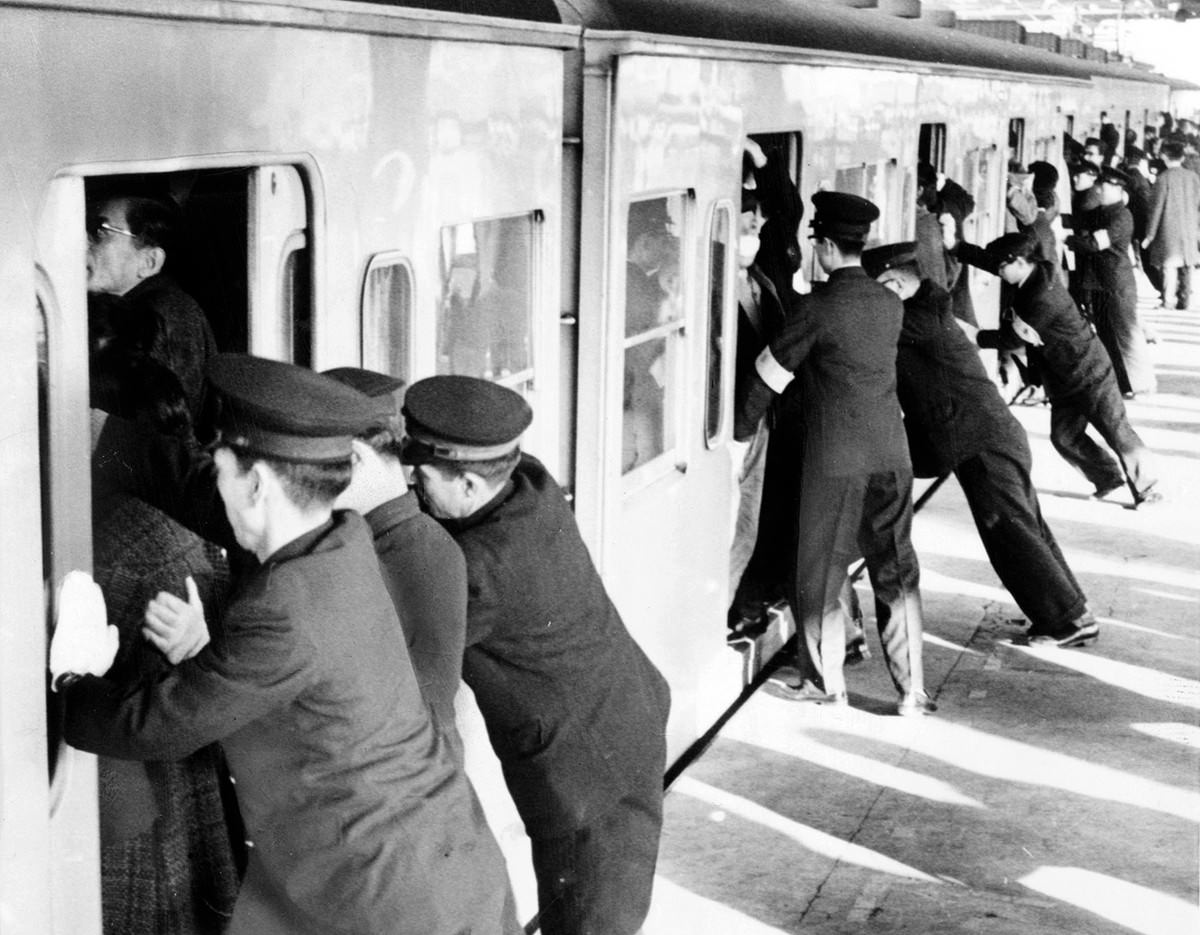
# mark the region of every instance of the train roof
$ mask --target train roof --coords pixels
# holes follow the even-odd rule
[[[935,65],[979,68],[1031,75],[1084,80],[1099,77],[1168,85],[1176,89],[1197,86],[1127,66],[1077,58],[1033,47],[867,10],[856,9],[828,0],[367,0],[397,6],[580,26],[587,30],[630,32],[666,37],[745,43],[914,61]]]

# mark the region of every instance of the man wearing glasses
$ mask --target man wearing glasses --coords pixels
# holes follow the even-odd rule
[[[130,195],[116,195],[95,204],[88,217],[87,287],[90,294],[118,297],[109,313],[108,329],[112,337],[146,353],[172,370],[182,383],[194,424],[200,425],[203,409],[205,363],[217,352],[212,329],[200,305],[163,271],[174,248],[179,218],[179,208],[170,200]]]

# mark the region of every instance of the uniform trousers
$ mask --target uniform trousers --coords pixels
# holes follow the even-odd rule
[[[1029,618],[1032,634],[1062,635],[1070,631],[1073,625],[1087,610],[1086,599],[1042,515],[1030,475],[1031,459],[1028,443],[1022,438],[1017,450],[986,450],[964,460],[955,467],[954,472],[962,488],[990,563],[1022,612]]]
[[[532,859],[538,884],[539,923],[541,935],[636,935],[649,911],[662,823],[661,795],[631,795],[622,799],[601,817],[566,835],[550,838],[532,837]]]
[[[1137,501],[1156,483],[1148,450],[1130,424],[1115,379],[1110,376],[1086,391],[1051,400],[1050,436],[1053,446],[1066,461],[1078,469],[1093,485],[1098,493],[1112,490],[1126,483]],[[1103,449],[1086,434],[1089,425],[1095,428],[1117,457]]]
[[[802,677],[830,694],[844,693],[845,612],[839,600],[845,583],[848,565],[861,555],[865,558],[874,594],[877,623],[885,660],[898,692],[924,692],[922,657],[922,608],[918,589],[919,565],[911,543],[912,507],[912,472],[906,468],[863,475],[827,478],[812,472],[803,473],[798,521],[798,539],[793,605],[804,639],[798,642],[798,667]]]

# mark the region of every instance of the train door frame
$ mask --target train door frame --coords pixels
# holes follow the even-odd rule
[[[239,153],[73,166],[59,173],[82,177],[86,189],[113,184],[113,180],[162,179],[171,185],[190,175],[195,180],[230,173],[244,174],[246,186],[243,198],[247,226],[243,230],[245,294],[238,306],[240,316],[232,327],[219,316],[215,304],[199,296],[201,305],[218,335],[234,336],[218,342],[222,350],[241,352],[312,366],[318,356],[321,300],[325,292],[323,227],[316,222],[325,216],[324,183],[316,159],[305,153]],[[288,261],[298,256],[305,256],[299,279],[308,281],[298,289]],[[227,233],[218,228],[186,231],[194,243],[202,234]],[[295,177],[279,185],[279,169],[291,169]],[[298,215],[303,218],[303,227],[298,229],[296,198],[304,199]],[[308,336],[298,355],[296,334]],[[267,203],[278,196],[283,207],[271,208]],[[180,205],[187,216],[188,199]]]
[[[39,461],[46,502],[41,510],[42,551],[49,559],[49,568],[43,568],[45,620],[54,613],[57,588],[70,570],[92,571],[91,485],[78,483],[80,476],[90,476],[90,427],[85,226],[88,184],[98,179],[175,173],[193,169],[247,169],[278,164],[303,165],[308,181],[306,223],[310,229],[322,206],[319,171],[310,157],[295,155],[252,157],[245,154],[131,163],[75,165],[59,171],[43,188],[32,255],[35,282],[34,297],[45,349],[46,395],[39,417],[39,433],[47,447]],[[101,930],[98,794],[95,757],[69,748],[49,730],[49,717],[35,734],[47,753],[51,740],[56,744],[54,773],[45,781],[48,831],[45,855],[38,853],[39,836],[22,836],[21,847],[30,860],[46,863],[37,873],[47,878],[48,906],[29,908],[35,930],[75,934]],[[315,237],[309,260],[314,309],[320,281],[318,256],[320,237]],[[39,696],[45,687],[46,643],[42,642],[38,669]],[[43,807],[33,801],[31,812]]]

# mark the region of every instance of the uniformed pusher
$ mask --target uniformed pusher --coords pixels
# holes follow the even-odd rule
[[[365,522],[354,513],[331,510],[335,498],[349,483],[352,441],[373,418],[373,404],[356,391],[297,366],[240,355],[218,355],[209,366],[209,378],[223,399],[215,451],[218,487],[236,538],[261,563],[236,586],[224,616],[224,640],[210,644],[159,680],[125,687],[94,674],[75,678],[69,672],[104,673],[112,656],[88,634],[56,633],[81,651],[56,650],[53,679],[65,692],[65,737],[79,749],[129,759],[177,758],[216,740],[223,744],[251,845],[246,876],[228,929],[229,935],[442,933],[512,931],[502,855],[485,824],[473,791],[428,718]]]
[[[978,350],[953,315],[952,297],[919,269],[916,242],[885,245],[863,253],[865,272],[892,290],[904,301],[904,317],[897,355],[897,389],[915,475],[941,476],[952,471],[961,486],[991,565],[1031,624],[1025,640],[1042,645],[1077,646],[1096,638],[1099,629],[1082,590],[1044,519],[1030,475],[1032,459],[1027,436],[984,369]]]
[[[1110,359],[1098,337],[1070,295],[1059,283],[1053,263],[1042,260],[1036,240],[1020,232],[999,237],[983,248],[963,241],[956,249],[961,259],[999,276],[1011,286],[1012,315],[997,329],[979,331],[974,335],[979,346],[1006,349],[1027,348],[1031,359],[1038,362],[1050,404],[1050,439],[1056,451],[1094,485],[1096,498],[1104,498],[1127,484],[1136,506],[1159,502],[1163,495],[1157,487],[1157,471],[1153,456],[1129,422]],[[1112,451],[1106,451],[1087,434],[1091,425]]]
[[[519,394],[488,381],[462,376],[438,376],[419,381],[407,390],[404,407],[407,435],[403,453],[425,507],[452,534],[466,555],[469,598],[463,677],[474,692],[509,789],[530,838],[539,894],[540,930],[547,935],[633,935],[648,912],[662,820],[662,787],[669,694],[666,682],[627,631],[592,562],[561,489],[538,460],[521,452],[519,441],[533,414]]]
[[[354,367],[344,367],[324,372],[328,376],[365,394],[375,403],[375,415],[367,429],[352,443],[355,456],[352,481],[336,502],[339,507],[361,513],[371,529],[384,580],[393,599],[423,696],[429,704],[435,720],[461,763],[462,745],[455,722],[454,700],[460,684],[467,609],[466,565],[460,549],[441,525],[421,510],[417,496],[410,491],[400,456],[404,432],[400,409],[405,382],[389,375]]]
[[[812,237],[815,254],[829,281],[798,299],[781,332],[757,358],[758,377],[739,392],[737,433],[756,422],[776,394],[783,392],[794,378],[801,381],[804,452],[797,527],[800,531],[792,605],[803,635],[798,654],[801,680],[795,687],[795,699],[846,704],[846,686],[843,674],[845,617],[838,600],[850,562],[864,555],[875,596],[877,623],[889,671],[900,697],[898,714],[920,714],[934,709],[925,692],[922,659],[922,620],[918,562],[911,545],[912,472],[896,390],[896,348],[903,317],[902,303],[893,293],[867,276],[860,263],[863,246],[880,211],[873,203],[852,194],[819,191],[813,197]]]

